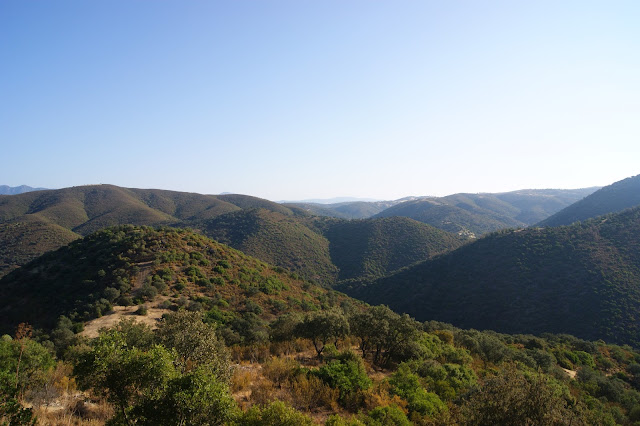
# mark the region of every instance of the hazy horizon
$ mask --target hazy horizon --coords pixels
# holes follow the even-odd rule
[[[603,186],[640,173],[640,79],[640,2],[626,1],[599,3],[542,1],[530,3],[500,1],[474,2],[401,1],[397,2],[340,1],[186,2],[68,1],[37,3],[10,0],[0,3],[0,51],[4,66],[0,68],[0,137],[4,161],[0,173],[0,184],[58,188],[103,182],[125,187],[153,188],[213,194],[230,191],[279,201],[346,196],[390,200],[412,195],[493,192],[548,188],[567,189]]]

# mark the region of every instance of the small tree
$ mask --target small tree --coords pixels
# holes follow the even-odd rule
[[[322,358],[322,353],[325,347],[328,342],[333,342],[336,346],[339,339],[345,337],[349,332],[349,325],[344,315],[335,311],[320,311],[306,316],[302,322],[296,328],[296,334],[301,337],[307,338],[311,340],[317,353],[318,358]]]
[[[178,355],[178,365],[183,372],[204,364],[208,365],[222,381],[226,382],[230,378],[229,355],[224,344],[218,337],[214,326],[203,323],[201,314],[197,312],[181,311],[174,314],[166,316],[160,324],[157,331],[157,335],[161,343],[167,347],[175,349]]]

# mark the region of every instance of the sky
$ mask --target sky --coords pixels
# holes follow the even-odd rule
[[[55,188],[104,183],[137,188],[155,188],[212,194],[227,192],[247,194],[278,201],[345,196],[393,199],[411,195],[444,195],[462,192],[500,192],[530,188],[575,188],[607,185],[640,172],[640,1],[579,1],[291,0],[215,1],[193,0],[83,0],[71,1],[1,0],[0,11],[0,184]]]

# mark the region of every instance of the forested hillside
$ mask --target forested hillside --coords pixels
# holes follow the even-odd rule
[[[73,239],[108,226],[129,224],[138,225],[189,227],[264,261],[290,270],[324,285],[333,285],[338,278],[352,278],[359,270],[380,277],[398,268],[461,245],[457,238],[442,232],[437,232],[428,226],[405,220],[397,221],[394,226],[351,224],[347,221],[315,217],[296,207],[289,208],[260,198],[234,194],[216,196],[157,190],[129,189],[106,185],[96,185],[0,197],[0,276],[26,263],[47,251],[60,247]],[[384,235],[384,231],[412,237],[405,243],[395,242],[392,235]],[[352,244],[353,252],[342,250],[344,238]],[[343,236],[329,230],[340,225]]]
[[[130,306],[138,304],[172,306],[205,311],[209,315],[225,319],[225,323],[242,322],[245,314],[252,318],[254,329],[244,331],[259,333],[261,322],[271,320],[279,313],[318,309],[323,303],[336,303],[343,299],[330,291],[313,285],[280,268],[268,265],[229,247],[192,232],[179,229],[167,228],[157,230],[147,227],[134,227],[129,225],[102,230],[45,255],[0,280],[0,333],[9,332],[23,321],[44,329],[53,329],[61,315],[78,324],[100,317],[117,305]],[[252,338],[239,334],[238,339]],[[238,331],[232,328],[229,333]]]
[[[435,259],[421,263],[376,281],[342,286],[340,290],[371,303],[386,303],[398,312],[406,312],[421,320],[434,319],[449,322],[459,326],[513,333],[541,333],[545,332],[568,333],[587,339],[598,339],[640,346],[640,221],[640,207],[566,227],[528,229],[495,233]]]
[[[540,222],[539,226],[554,226],[569,225],[577,221],[585,220],[606,214],[619,212],[625,209],[640,205],[640,175],[622,180],[602,188],[583,199],[567,207],[555,214]]]

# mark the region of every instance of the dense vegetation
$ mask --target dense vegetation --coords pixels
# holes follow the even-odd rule
[[[429,197],[405,202],[389,208],[379,213],[376,217],[405,216],[450,232],[470,236],[479,235],[506,228],[525,227],[534,224],[591,193],[597,188],[587,188],[575,190],[525,190],[495,194],[456,194],[444,197]]]
[[[335,281],[337,273],[337,268],[333,261],[329,251],[329,241],[321,234],[311,229],[301,220],[297,217],[263,209],[250,209],[220,216],[214,219],[193,224],[210,237],[269,263],[280,266],[299,273],[317,282],[330,283]]]
[[[159,320],[155,328],[126,319],[90,340],[76,336],[63,352],[44,336],[34,336],[28,326],[21,325],[13,337],[6,335],[0,338],[0,421],[29,425],[34,418],[41,424],[246,425],[427,425],[631,425],[640,420],[640,354],[626,347],[584,341],[568,335],[509,335],[471,330],[463,330],[438,322],[420,323],[405,315],[398,315],[384,306],[355,309],[346,305],[299,315],[285,315],[267,325],[268,341],[240,345],[225,343],[219,332],[220,321],[203,321],[203,314],[182,309]]]
[[[396,311],[409,313],[419,319],[437,319],[461,326],[515,333],[563,332],[590,339],[601,339],[640,347],[640,250],[640,207],[567,227],[505,231],[490,235],[443,256],[427,261],[371,283],[362,282],[339,288],[351,295],[372,303],[387,303]]]
[[[42,254],[49,251],[54,250],[71,242],[79,237],[79,235],[58,225],[53,224],[38,220],[28,220],[30,221],[1,223],[0,228],[0,277],[38,257]]]
[[[190,227],[261,260],[293,271],[308,279],[327,285],[333,285],[338,277],[353,278],[358,271],[374,272],[377,277],[436,253],[457,247],[460,243],[451,236],[403,219],[393,226],[379,226],[380,221],[365,226],[361,223],[350,225],[345,219],[340,221],[311,216],[302,210],[294,207],[290,208],[265,200],[249,196],[228,194],[215,196],[156,190],[127,189],[106,185],[99,185],[40,192],[0,198],[0,248],[0,276],[48,251],[59,247],[76,238],[107,226],[127,224],[141,225]],[[417,234],[406,243],[394,242],[394,235],[384,235],[385,230],[400,235]],[[343,241],[352,241],[352,248],[363,252],[345,252]],[[332,226],[339,226],[343,233],[330,232]],[[371,234],[362,231],[369,228]]]
[[[604,187],[583,199],[567,207],[555,214],[540,222],[540,226],[554,226],[569,225],[575,222],[589,219],[606,214],[619,212],[625,209],[640,205],[640,175],[628,178]]]
[[[331,257],[339,269],[339,281],[366,277],[380,277],[406,266],[452,250],[462,245],[463,239],[454,235],[405,217],[393,217],[376,219],[343,221],[328,221],[324,233],[329,242]]]
[[[142,305],[149,308],[174,309],[182,308],[205,312],[207,318],[214,318],[226,324],[224,332],[228,339],[236,341],[255,341],[263,338],[265,323],[284,312],[310,311],[339,303],[345,297],[313,285],[278,267],[270,266],[231,248],[189,231],[171,228],[157,230],[147,227],[134,227],[129,225],[102,230],[48,254],[0,279],[0,332],[10,332],[18,323],[27,322],[39,328],[52,329],[57,325],[61,333],[66,329],[81,330],[84,322],[101,317],[116,306]]]

